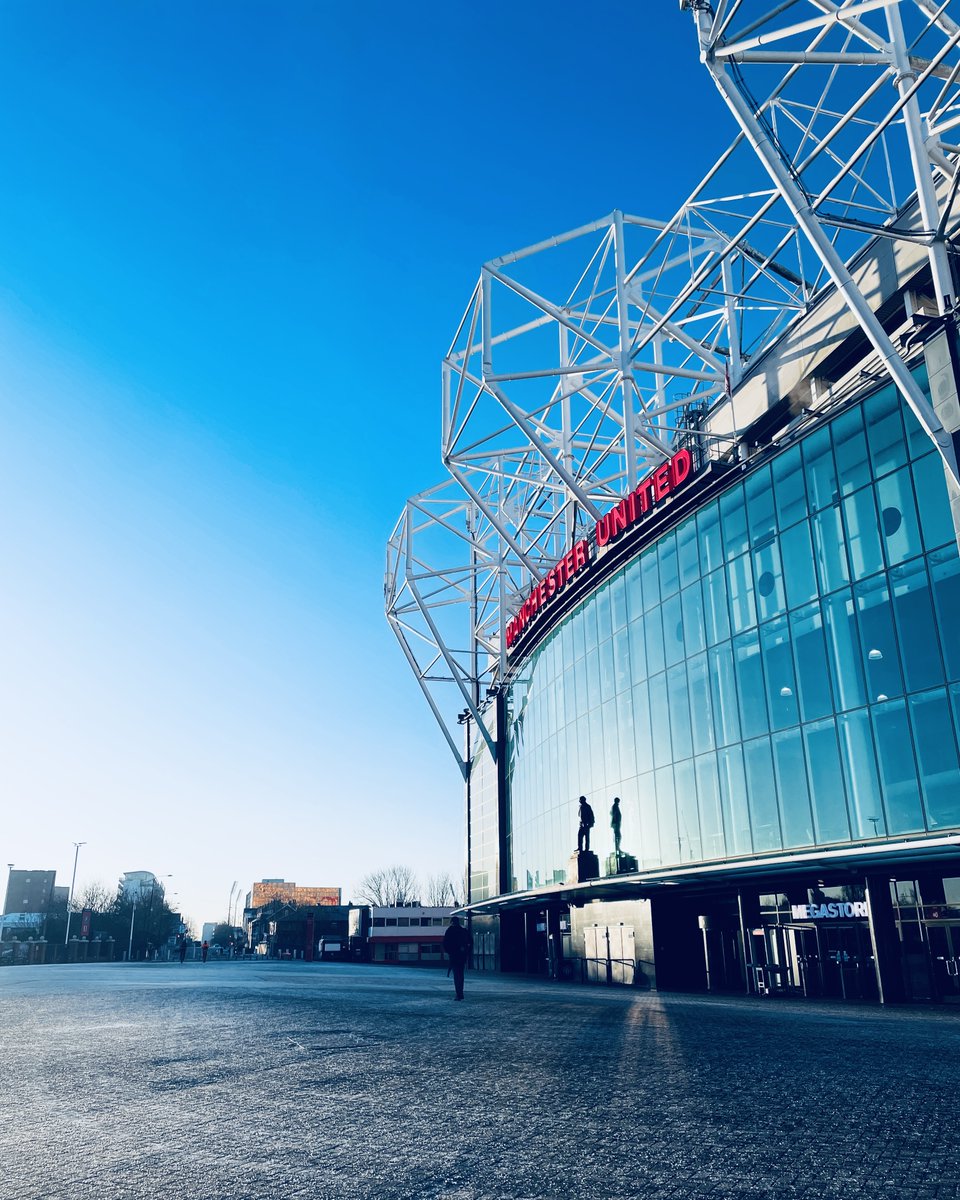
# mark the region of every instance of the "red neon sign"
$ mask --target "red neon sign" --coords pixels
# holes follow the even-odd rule
[[[516,615],[506,626],[506,641],[508,650],[538,611],[542,608],[578,574],[589,564],[589,546],[585,540],[579,540],[571,550],[550,569],[542,580],[532,588],[527,598]]]
[[[689,451],[682,449],[649,474],[630,492],[595,523],[597,548],[603,548],[639,522],[666,497],[682,485],[693,474],[693,463]],[[590,548],[587,540],[580,540],[546,574],[532,589],[516,615],[506,624],[506,644],[508,651],[540,611],[579,574],[590,564]]]
[[[604,547],[638,522],[663,499],[686,481],[694,469],[690,452],[684,449],[679,451],[644,478],[637,487],[596,522],[596,538],[598,547]]]

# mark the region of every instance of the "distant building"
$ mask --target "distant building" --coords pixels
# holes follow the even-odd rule
[[[47,915],[56,908],[56,892],[66,890],[55,888],[55,871],[10,869],[3,912],[3,926],[8,934],[15,928],[18,934],[25,934],[41,927]]]
[[[315,906],[320,905],[339,906],[341,902],[341,889],[337,887],[309,886],[299,886],[294,882],[289,882],[282,879],[265,879],[254,883],[247,898],[246,909],[258,909],[273,901],[277,900],[290,904]]]
[[[206,922],[202,924],[201,941],[205,941],[209,943],[212,939],[218,923],[216,922]]]
[[[124,873],[120,881],[120,889],[121,899],[125,901],[133,901],[139,904],[144,901],[149,901],[155,889],[160,886],[160,882],[152,872],[146,871],[133,871]]]
[[[440,965],[443,961],[441,940],[455,908],[448,906],[372,906],[370,910],[369,957],[372,962],[384,963]]]

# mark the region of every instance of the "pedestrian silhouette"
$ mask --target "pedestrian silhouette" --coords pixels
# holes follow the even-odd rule
[[[472,948],[472,939],[468,931],[463,928],[458,917],[453,916],[443,938],[443,949],[450,961],[454,982],[456,1000],[463,1000],[464,976],[464,970]]]
[[[585,796],[581,796],[579,802],[579,819],[580,823],[578,831],[578,852],[590,851],[590,831],[595,822],[594,813]]]

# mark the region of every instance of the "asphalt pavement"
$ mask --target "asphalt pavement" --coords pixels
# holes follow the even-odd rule
[[[0,968],[0,1200],[440,1200],[546,1200],[550,1198],[795,1198],[801,1200],[942,1200],[960,1197],[960,1012],[648,994],[468,973],[465,1002],[454,1003],[451,981],[438,969],[256,962]]]

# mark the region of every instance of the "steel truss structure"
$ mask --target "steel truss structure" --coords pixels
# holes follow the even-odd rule
[[[935,317],[953,320],[955,296],[951,258],[960,221],[960,27],[949,13],[958,0],[785,0],[772,8],[747,0],[680,0],[693,17],[701,58],[741,131],[670,220],[614,214],[484,265],[442,366],[442,457],[448,480],[410,499],[387,544],[386,616],[465,776],[470,766],[452,719],[471,720],[493,755],[497,752],[486,703],[506,674],[504,625],[531,588],[607,508],[681,445],[694,443],[707,458],[729,454],[743,432],[737,394],[762,356],[833,288],[938,449],[951,483],[959,479],[951,429],[918,386],[858,280],[858,259],[876,238],[927,263],[930,295],[907,302]]]

